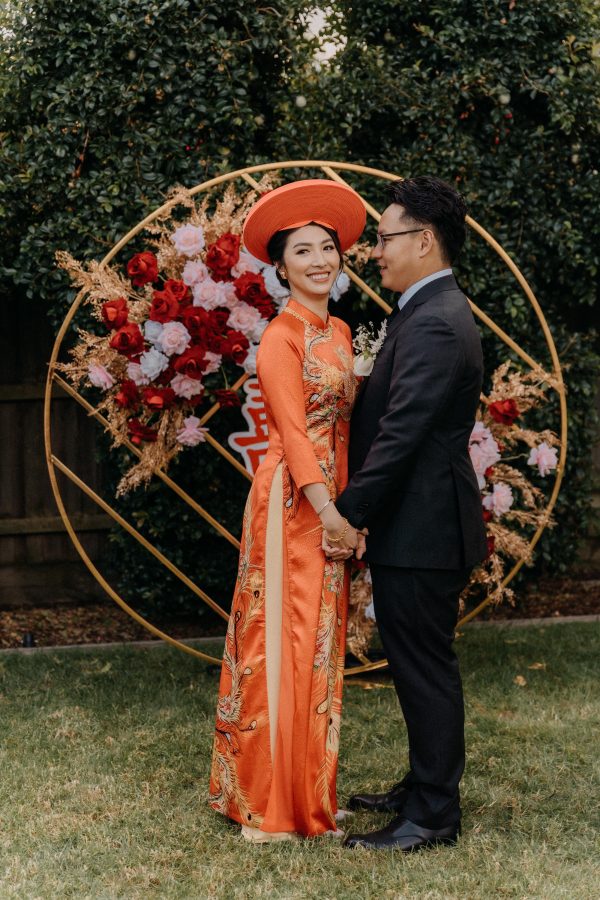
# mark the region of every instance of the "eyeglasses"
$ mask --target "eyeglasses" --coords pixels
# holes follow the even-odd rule
[[[386,240],[394,236],[396,236],[423,231],[426,230],[423,228],[418,228],[392,233],[377,233],[377,243],[380,248],[384,249],[386,242]]]

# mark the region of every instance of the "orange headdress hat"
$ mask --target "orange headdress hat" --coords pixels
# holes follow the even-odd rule
[[[342,252],[350,248],[360,236],[366,224],[366,211],[360,196],[349,187],[326,179],[307,179],[286,184],[263,195],[251,209],[245,221],[243,232],[243,243],[246,250],[261,261],[271,263],[266,247],[275,233],[282,230],[301,227],[312,222],[334,230],[338,235]]]

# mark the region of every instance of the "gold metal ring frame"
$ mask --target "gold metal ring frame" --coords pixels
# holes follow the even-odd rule
[[[51,411],[53,386],[58,385],[104,427],[108,425],[106,419],[57,373],[56,365],[63,340],[82,302],[81,296],[70,308],[56,338],[49,365],[44,404],[44,432],[47,464],[54,496],[68,535],[91,574],[114,601],[135,620],[155,636],[185,652],[209,662],[220,664],[221,660],[209,655],[170,636],[152,624],[128,605],[106,580],[89,557],[79,539],[63,502],[56,475],[57,470],[70,480],[216,613],[227,622],[229,614],[147,540],[147,539],[83,481],[53,452],[51,434]],[[529,542],[529,552],[533,551],[554,508],[564,473],[567,443],[567,412],[565,390],[557,350],[541,308],[528,282],[508,254],[484,228],[468,216],[467,224],[489,244],[506,265],[520,286],[536,314],[549,350],[560,403],[560,454],[554,486],[542,522]],[[398,180],[401,176],[377,169],[349,163],[315,160],[270,163],[248,167],[213,178],[193,188],[190,193],[195,195],[239,178],[260,192],[260,186],[252,176],[259,173],[288,169],[318,169],[329,178],[343,184],[348,184],[339,172],[362,174],[389,181]],[[155,470],[155,475],[238,550],[239,541],[162,470]],[[530,367],[537,368],[538,364],[482,310],[469,300],[474,315]],[[102,260],[100,266],[107,266],[124,246],[160,215],[168,203],[153,212],[124,236]],[[345,271],[358,288],[386,312],[391,312],[391,307],[347,265]],[[207,440],[241,475],[251,480],[250,474],[232,454],[211,436],[207,434]],[[457,627],[461,627],[476,616],[494,600],[496,591],[492,593],[460,620]],[[345,675],[350,675],[368,672],[385,667],[386,661],[382,660],[346,669]],[[510,582],[526,561],[522,558],[515,563],[504,579],[503,587]],[[368,214],[378,222],[381,216],[372,205],[363,200]],[[202,417],[201,424],[205,424],[220,409],[217,403]],[[249,377],[243,374],[233,387],[238,388]],[[140,455],[132,443],[125,443],[131,453]]]

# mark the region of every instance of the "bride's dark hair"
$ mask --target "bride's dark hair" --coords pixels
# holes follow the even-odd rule
[[[276,276],[279,282],[285,287],[289,289],[289,282],[279,274],[278,265],[282,263],[284,254],[288,239],[298,228],[284,229],[277,232],[270,238],[267,247],[267,251],[273,265],[275,266]],[[310,225],[316,225],[321,228],[329,235],[333,242],[340,257],[340,272],[343,267],[343,257],[339,238],[336,231],[318,223],[314,222],[309,222]]]

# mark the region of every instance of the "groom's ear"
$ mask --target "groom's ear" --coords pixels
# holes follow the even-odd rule
[[[430,228],[426,228],[421,232],[420,239],[419,257],[423,258],[433,252],[437,248],[439,251],[439,246],[433,230]]]

